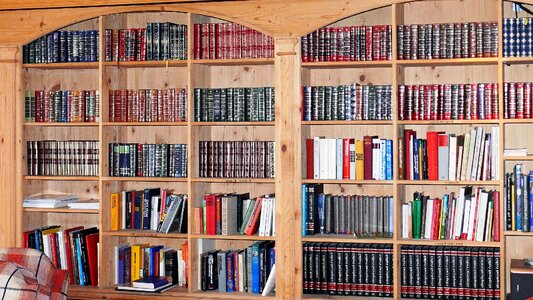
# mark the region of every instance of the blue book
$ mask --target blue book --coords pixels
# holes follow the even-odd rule
[[[155,270],[156,270],[155,266],[155,262],[157,262],[156,256],[159,256],[159,251],[165,247],[161,245],[157,245],[159,246],[153,246],[149,248],[149,276],[159,276],[159,274],[155,274]]]
[[[40,243],[40,229],[36,229],[34,230],[35,242],[35,249],[40,251],[44,250],[42,248],[42,245]]]
[[[269,266],[269,270],[272,270],[273,265],[274,267],[275,261],[275,248],[273,247],[271,248],[270,249],[269,257],[270,259]]]
[[[388,180],[392,180],[393,178],[393,141],[391,140],[386,140],[386,165],[385,163],[386,168],[385,179]]]
[[[518,164],[514,166],[515,188],[515,198],[516,214],[515,216],[516,220],[515,222],[516,226],[516,230],[521,231],[522,229],[522,223],[523,205],[524,201],[523,200],[523,192],[522,194],[524,183],[523,184],[522,168],[522,164]]]
[[[302,221],[302,237],[308,236],[307,235],[307,224],[306,220],[307,216],[307,202],[306,185],[304,184],[302,184],[302,215],[301,213]]]
[[[159,188],[154,188],[150,189],[145,189],[144,191],[142,215],[143,213],[142,228],[143,229],[147,230],[151,229],[151,213],[153,208],[152,207],[152,197],[156,196],[160,196],[161,193]]]
[[[135,192],[134,205],[134,228],[132,229],[141,229],[141,209],[142,205],[141,200],[141,195],[136,193]]]
[[[68,91],[62,91],[62,105],[61,118],[61,122],[67,122],[68,108],[68,100],[67,102],[68,96]]]
[[[528,181],[529,191],[528,195],[529,211],[529,220],[530,228],[533,228],[533,171],[530,171],[528,175]]]
[[[526,42],[525,40],[526,48],[526,56],[529,57],[533,56],[533,49],[532,45],[533,41],[533,23],[531,18],[529,18],[526,27]]]
[[[502,29],[503,49],[503,57],[508,57],[509,55],[509,23],[510,19],[508,18],[504,18],[503,20]]]
[[[78,263],[78,272],[80,283],[81,286],[85,286],[84,274],[83,269],[83,262],[81,253],[81,246],[80,242],[79,235],[75,237],[75,240],[77,252],[76,254]]]
[[[256,293],[256,294],[260,293],[260,273],[259,252],[259,248],[260,246],[258,242],[257,242],[252,245],[252,293]]]
[[[521,18],[517,20],[518,24],[518,32],[517,39],[518,43],[517,56],[522,57],[526,56],[526,31],[527,19],[525,18]]]
[[[234,292],[235,282],[234,274],[235,274],[233,258],[233,251],[230,251],[226,257],[226,269],[227,273],[226,280],[226,291],[229,292]]]
[[[149,275],[151,276],[146,276],[132,282],[132,286],[138,288],[151,289],[155,289],[169,284],[169,278],[164,276],[155,276]]]
[[[416,180],[420,180],[420,174],[419,161],[420,163],[419,156],[419,140],[417,139],[413,139],[413,164],[413,171],[414,169],[413,175],[413,179]]]
[[[320,235],[325,233],[325,194],[322,193],[318,195],[317,203],[318,213],[318,221]]]

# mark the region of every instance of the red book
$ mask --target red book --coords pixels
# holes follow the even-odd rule
[[[343,179],[350,179],[350,139],[344,137],[343,142]],[[314,177],[308,177],[310,179]]]
[[[215,198],[216,204],[215,210],[216,208],[216,231],[215,229],[216,234],[221,234],[222,221],[221,218],[221,197],[220,195],[216,195]]]
[[[58,268],[59,266],[58,256],[57,249],[57,242],[58,244],[57,237],[57,233],[51,233],[50,236],[51,254],[52,255],[51,259],[55,267]]]
[[[494,207],[493,210],[493,226],[494,234],[493,234],[495,243],[500,241],[500,192],[498,191],[494,191],[493,194]]]
[[[440,199],[435,199],[433,205],[433,215],[431,227],[431,239],[434,240],[438,240],[439,238],[440,219],[441,213],[442,200]]]
[[[244,231],[244,234],[248,235],[252,235],[256,233],[259,225],[259,219],[261,211],[262,202],[263,198],[257,198],[257,200],[254,205],[252,212]]]
[[[410,141],[411,141],[411,137],[416,138],[416,134],[417,133],[412,130],[404,130],[404,138],[405,136],[404,148],[405,156],[404,163],[405,179],[410,181],[411,177],[411,168],[412,158],[410,153],[411,151],[412,145]]]
[[[98,286],[98,251],[97,244],[99,241],[99,233],[94,233],[86,236],[87,253],[89,268],[90,281],[92,286]]]
[[[239,251],[235,251],[231,253],[233,254],[232,255],[234,270],[234,291],[239,291],[239,279],[242,274],[239,273],[239,258],[238,260]]]
[[[314,140],[312,139],[307,139],[306,142],[306,178],[309,179],[313,179],[314,177]]]
[[[128,203],[128,205],[130,205],[131,218],[130,219],[130,229],[134,229],[135,227],[135,223],[134,225],[135,219],[135,192],[131,192],[130,195],[131,195],[131,199]]]
[[[438,180],[438,172],[439,174],[438,165],[438,138],[439,132],[426,132],[427,142],[427,155],[428,177],[429,180]]]
[[[74,274],[73,264],[72,251],[71,252],[72,246],[70,238],[70,233],[76,231],[84,229],[83,225],[78,227],[76,227],[68,229],[64,231],[64,237],[66,252],[66,256],[67,266],[69,273],[70,274]],[[69,276],[69,283],[74,285],[75,281],[75,277],[73,276]]]
[[[373,153],[372,144],[372,136],[364,136],[363,142],[364,146],[364,151],[363,149],[364,157],[364,180],[371,180],[372,178],[372,151]]]
[[[155,276],[159,276],[160,272],[159,265],[160,267],[160,250],[156,251],[155,250],[153,254],[154,274]]]
[[[23,247],[27,248],[29,247],[28,244],[28,239],[30,232],[24,232],[23,235]]]
[[[210,46],[209,31],[209,23],[203,23],[205,24],[201,24],[201,40],[200,38],[201,44],[200,48],[201,50],[200,55],[200,59],[209,59],[209,50]]]
[[[205,215],[206,223],[206,234],[209,235],[215,235],[216,233],[216,195],[212,194],[205,195],[206,217]]]
[[[194,24],[194,59],[201,59],[201,37],[202,39],[201,30],[201,24]]]

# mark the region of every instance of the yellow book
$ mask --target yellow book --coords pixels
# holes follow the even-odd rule
[[[142,265],[142,261],[144,252],[144,248],[148,247],[150,245],[148,244],[139,244],[135,245],[131,245],[131,281],[134,281],[140,279],[141,269]]]
[[[120,228],[120,217],[119,219],[120,211],[120,203],[119,199],[120,197],[119,193],[113,193],[111,196],[111,230],[119,230]]]
[[[362,140],[356,140],[355,143],[355,149],[356,163],[355,161],[356,167],[356,180],[364,180],[364,145]]]
[[[54,226],[50,228],[42,229],[42,231],[41,232],[43,236],[46,235],[55,233],[60,232],[58,231],[62,228],[59,226]]]

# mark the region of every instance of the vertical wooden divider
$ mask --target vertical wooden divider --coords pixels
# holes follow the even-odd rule
[[[188,227],[187,231],[188,235],[188,250],[187,260],[188,268],[188,279],[187,285],[189,293],[194,291],[193,286],[194,280],[198,271],[192,266],[197,264],[196,257],[201,253],[195,253],[196,245],[193,245],[196,241],[191,238],[193,227],[192,223],[194,219],[193,211],[194,205],[192,182],[193,170],[194,166],[193,161],[194,157],[193,154],[195,149],[193,142],[192,121],[194,121],[194,114],[193,99],[194,95],[193,91],[192,66],[194,37],[193,33],[194,29],[193,19],[191,13],[187,13],[187,59],[187,102],[187,143],[188,147],[187,186],[187,194],[189,198],[188,203]]]
[[[99,31],[99,70],[98,74],[99,86],[99,115],[100,119],[98,125],[99,131],[98,135],[99,143],[99,200],[99,216],[98,227],[100,231],[99,243],[100,245],[98,254],[100,269],[98,286],[100,287],[109,285],[103,278],[109,277],[103,275],[108,272],[107,267],[103,261],[104,255],[111,255],[115,247],[110,247],[107,243],[106,237],[103,233],[105,227],[104,224],[105,221],[103,217],[104,215],[104,203],[106,203],[103,198],[105,194],[103,178],[104,174],[104,151],[108,150],[105,145],[103,121],[104,116],[107,116],[108,106],[108,85],[106,79],[106,69],[104,64],[105,58],[104,38],[105,34],[104,16],[100,16],[98,21]]]
[[[301,81],[301,54],[299,37],[275,37],[275,144],[275,156],[276,232],[276,299],[302,299],[302,247],[301,226],[301,209],[300,205],[302,169],[301,154],[301,101],[300,97]]]

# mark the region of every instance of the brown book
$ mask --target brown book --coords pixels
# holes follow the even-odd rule
[[[364,136],[363,142],[364,144],[364,180],[371,180],[372,178],[372,167],[373,162],[372,155],[373,150],[372,147],[372,136]]]

